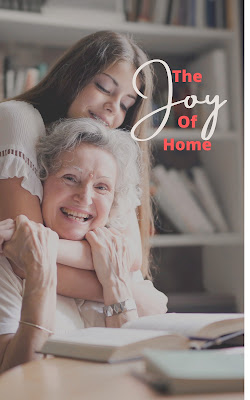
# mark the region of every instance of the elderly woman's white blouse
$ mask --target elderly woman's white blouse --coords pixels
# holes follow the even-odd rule
[[[91,301],[86,301],[79,299],[75,299],[57,295],[55,326],[55,333],[59,335],[64,334],[79,329],[90,327],[105,327],[105,318],[103,312],[103,303]],[[25,281],[18,277],[13,271],[9,262],[4,256],[0,255],[0,335],[5,334],[15,334],[18,328],[21,312],[23,296],[25,287]],[[134,281],[139,281],[143,280],[142,275],[140,271],[137,271],[131,274]]]
[[[16,177],[23,178],[21,186],[32,194],[38,196],[41,202],[43,192],[42,185],[36,174],[37,170],[37,163],[35,146],[39,137],[45,134],[45,126],[39,112],[31,105],[25,102],[11,100],[0,104],[0,179],[4,179]]]

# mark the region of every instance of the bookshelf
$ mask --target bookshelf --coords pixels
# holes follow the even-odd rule
[[[243,236],[239,233],[218,233],[214,234],[168,234],[154,235],[151,239],[151,247],[167,247],[190,246],[236,246],[241,245],[243,241]]]
[[[202,273],[202,287],[215,297],[219,295],[234,296],[236,300],[236,311],[243,311],[243,164],[242,79],[242,71],[240,47],[239,14],[239,3],[232,0],[227,2],[231,7],[234,29],[220,29],[169,25],[122,21],[114,21],[110,24],[97,18],[94,22],[88,19],[78,18],[74,21],[61,15],[45,15],[36,13],[0,10],[0,48],[5,49],[16,43],[34,48],[51,49],[56,48],[58,53],[82,37],[97,30],[111,29],[123,33],[129,33],[147,51],[151,58],[174,59],[185,64],[190,58],[194,59],[214,49],[223,49],[226,53],[228,69],[228,88],[230,99],[230,108],[231,124],[229,130],[222,131],[216,130],[212,140],[213,148],[211,152],[200,152],[200,161],[206,170],[223,207],[230,229],[228,233],[196,234],[167,234],[155,235],[151,240],[152,247],[158,251],[169,250],[180,257],[179,253],[186,248],[195,259],[199,259],[199,266]],[[154,151],[160,148],[166,135],[177,140],[200,140],[200,129],[181,129],[170,127],[163,130],[153,141],[153,147]],[[168,279],[168,261],[163,259],[160,263],[160,274],[158,280]],[[176,301],[177,296],[184,305],[188,298],[180,293],[176,293],[172,296]],[[186,252],[182,258],[185,266]],[[168,293],[171,302],[171,294]]]
[[[16,32],[18,32],[18,41],[21,43],[27,43],[44,46],[57,46],[62,47],[69,46],[82,37],[96,31],[96,26],[98,26],[98,30],[110,29],[110,23],[106,23],[98,19],[97,21],[79,20],[72,21],[72,19],[58,16],[53,16],[24,12],[4,10],[0,10],[0,35],[1,41],[16,41]],[[145,49],[149,52],[153,52],[159,55],[171,52],[171,54],[183,54],[198,53],[205,48],[211,47],[215,45],[224,46],[232,40],[233,33],[224,29],[218,30],[209,29],[209,28],[204,29],[189,27],[172,26],[127,22],[114,22],[112,24],[112,29],[119,32],[132,34],[138,42],[143,44]],[[15,24],[15,30],[11,29]]]

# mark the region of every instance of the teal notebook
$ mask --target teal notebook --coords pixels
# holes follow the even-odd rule
[[[172,351],[145,350],[144,355],[146,370],[146,375],[140,377],[146,380],[158,390],[168,392],[173,394],[196,393],[227,392],[239,392],[243,391],[244,368],[244,357],[242,348],[236,349],[192,351],[188,350]]]

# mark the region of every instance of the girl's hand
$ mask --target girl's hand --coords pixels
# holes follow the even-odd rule
[[[130,266],[131,267],[130,258],[128,252],[126,241],[118,230],[114,229],[110,229],[103,227],[105,228],[98,228],[87,233],[85,237],[91,247],[92,254],[95,271],[100,282],[103,287],[104,301],[107,304],[112,304],[116,302],[122,301],[132,297]]]
[[[15,223],[13,219],[5,219],[7,220],[0,221],[0,253],[4,252],[3,251],[3,247],[2,249],[4,243],[10,240],[15,230]]]
[[[26,288],[30,287],[31,291],[36,288],[42,290],[53,281],[56,282],[56,262],[58,243],[58,236],[56,233],[40,224],[31,221],[25,216],[21,215],[16,218],[16,229],[11,239],[4,245],[4,255],[12,261],[26,273]]]

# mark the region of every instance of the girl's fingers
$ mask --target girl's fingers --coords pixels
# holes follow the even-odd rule
[[[4,228],[9,227],[15,226],[15,223],[13,219],[8,219],[0,221],[0,229]]]
[[[8,228],[10,229],[6,229],[4,230],[0,229],[0,253],[4,252],[2,247],[3,243],[10,240],[13,235],[15,229],[13,228]]]

